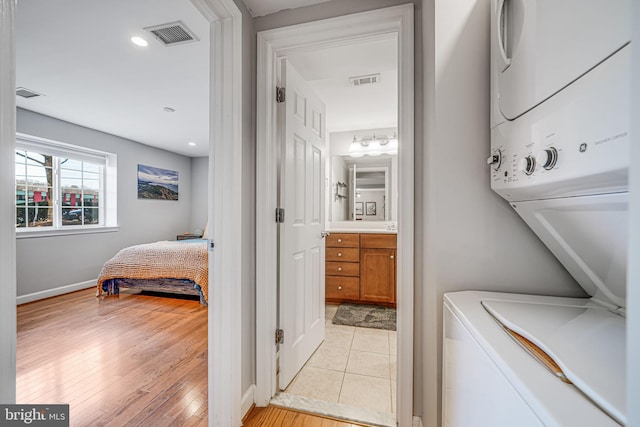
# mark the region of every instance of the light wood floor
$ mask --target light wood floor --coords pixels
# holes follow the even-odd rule
[[[248,414],[243,423],[243,427],[367,427],[363,424],[359,424],[341,421],[314,415],[272,406],[261,408],[254,407]]]
[[[96,298],[94,288],[19,306],[17,322],[17,403],[42,404],[69,403],[71,426],[207,426],[207,308],[200,305],[198,301],[150,296],[122,294],[118,297]]]

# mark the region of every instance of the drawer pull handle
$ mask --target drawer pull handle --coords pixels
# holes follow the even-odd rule
[[[338,290],[342,290],[342,286],[338,286]]]
[[[342,241],[342,240],[340,237],[337,241],[339,242],[337,243],[341,243]]]
[[[392,255],[391,254],[390,259],[394,259],[394,256]]]
[[[342,255],[342,253],[338,253],[338,257],[341,257]]]
[[[342,271],[342,267],[338,267],[338,271]]]

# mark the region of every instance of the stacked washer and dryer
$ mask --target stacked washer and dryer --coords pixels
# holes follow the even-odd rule
[[[443,424],[448,427],[605,426],[626,425],[625,334],[628,197],[630,77],[630,2],[626,0],[492,0],[492,99],[490,171],[492,189],[504,197],[591,297],[585,299],[472,291],[444,294]]]

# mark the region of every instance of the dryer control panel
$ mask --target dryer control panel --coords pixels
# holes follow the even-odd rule
[[[532,200],[627,191],[627,171],[629,164],[630,50],[627,46],[574,83],[544,103],[512,122],[505,122],[491,129],[491,151],[487,160],[490,167],[492,189],[509,201]]]

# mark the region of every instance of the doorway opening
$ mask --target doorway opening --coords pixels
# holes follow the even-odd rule
[[[396,48],[395,64],[397,72],[396,95],[387,103],[397,105],[396,122],[364,125],[357,126],[353,116],[337,113],[338,118],[347,119],[343,128],[333,127],[331,107],[327,102],[327,120],[326,145],[331,153],[333,140],[348,135],[349,142],[384,135],[389,141],[397,131],[398,145],[396,194],[382,195],[381,201],[367,203],[372,217],[379,211],[385,213],[397,197],[397,217],[394,221],[390,214],[380,221],[352,221],[338,220],[330,222],[331,232],[352,232],[362,226],[363,232],[379,230],[384,222],[385,232],[392,231],[397,222],[397,300],[398,314],[397,375],[392,375],[390,334],[386,329],[379,332],[386,337],[386,344],[375,357],[379,361],[385,358],[387,367],[381,378],[388,381],[389,399],[388,410],[393,422],[410,423],[412,414],[413,292],[413,12],[412,5],[405,5],[258,33],[258,158],[264,160],[258,163],[257,178],[258,209],[276,209],[279,186],[278,166],[283,160],[278,158],[279,147],[278,108],[274,97],[278,65],[282,58],[301,68],[304,77],[306,67],[317,76],[306,79],[312,86],[317,85],[317,94],[322,98],[323,85],[329,83],[319,73],[323,67],[335,72],[339,68],[347,68],[349,53],[339,62],[326,61],[322,66],[313,65],[313,58],[328,55],[333,49],[347,52],[387,42]],[[278,348],[273,341],[273,331],[280,327],[279,317],[285,317],[294,309],[278,289],[278,263],[277,252],[278,228],[274,223],[259,220],[257,228],[258,266],[257,300],[264,301],[257,309],[257,351],[261,356],[257,362],[256,405],[265,406],[280,389],[288,390],[286,384],[278,384],[277,369],[283,370],[282,345]],[[338,392],[338,401],[347,374],[358,375],[354,362],[368,348],[358,348],[355,327],[351,336],[342,339],[349,344],[348,352],[328,345],[318,350],[327,353],[341,353],[344,371],[335,375]],[[327,161],[327,172],[323,182],[323,194],[327,203],[324,214],[327,219],[338,216],[332,211],[331,200],[349,198],[348,188],[334,187],[331,167]],[[318,358],[314,354],[306,367],[320,369]],[[335,326],[330,319],[324,324],[328,338]],[[393,376],[398,378],[397,396],[391,396]],[[355,72],[341,77],[351,85],[350,77],[364,77]],[[340,153],[336,147],[333,152],[355,160],[348,151]],[[352,202],[354,217],[358,206],[354,198]],[[329,283],[321,290],[329,296]],[[289,387],[295,392],[297,382],[297,378]],[[334,307],[323,307],[322,311],[332,312]],[[358,185],[352,184],[353,198]],[[349,369],[349,360],[352,355],[354,363]],[[359,342],[367,339],[357,338]]]
[[[237,238],[242,232],[240,220],[235,213],[241,209],[242,145],[242,26],[242,15],[233,0],[192,0],[208,22],[213,41],[210,48],[211,66],[210,110],[211,136],[209,181],[216,180],[208,190],[208,212],[211,247],[225,248],[209,258],[211,283],[227,283],[226,288],[217,287],[210,293],[211,299],[208,321],[209,370],[208,375],[209,395],[220,396],[208,401],[211,424],[241,425],[240,343],[241,283],[237,274],[241,251],[241,239]],[[15,195],[14,166],[16,108],[15,97],[15,76],[16,62],[14,46],[15,37],[16,7],[15,0],[0,0],[3,7],[0,16],[3,30],[0,37],[2,73],[0,73],[0,147],[3,169],[0,197],[11,200]],[[1,273],[4,282],[1,316],[3,351],[0,357],[0,371],[6,380],[0,387],[0,395],[5,402],[16,402],[15,376],[16,324],[15,318],[16,284],[15,210],[0,211],[3,257]]]

